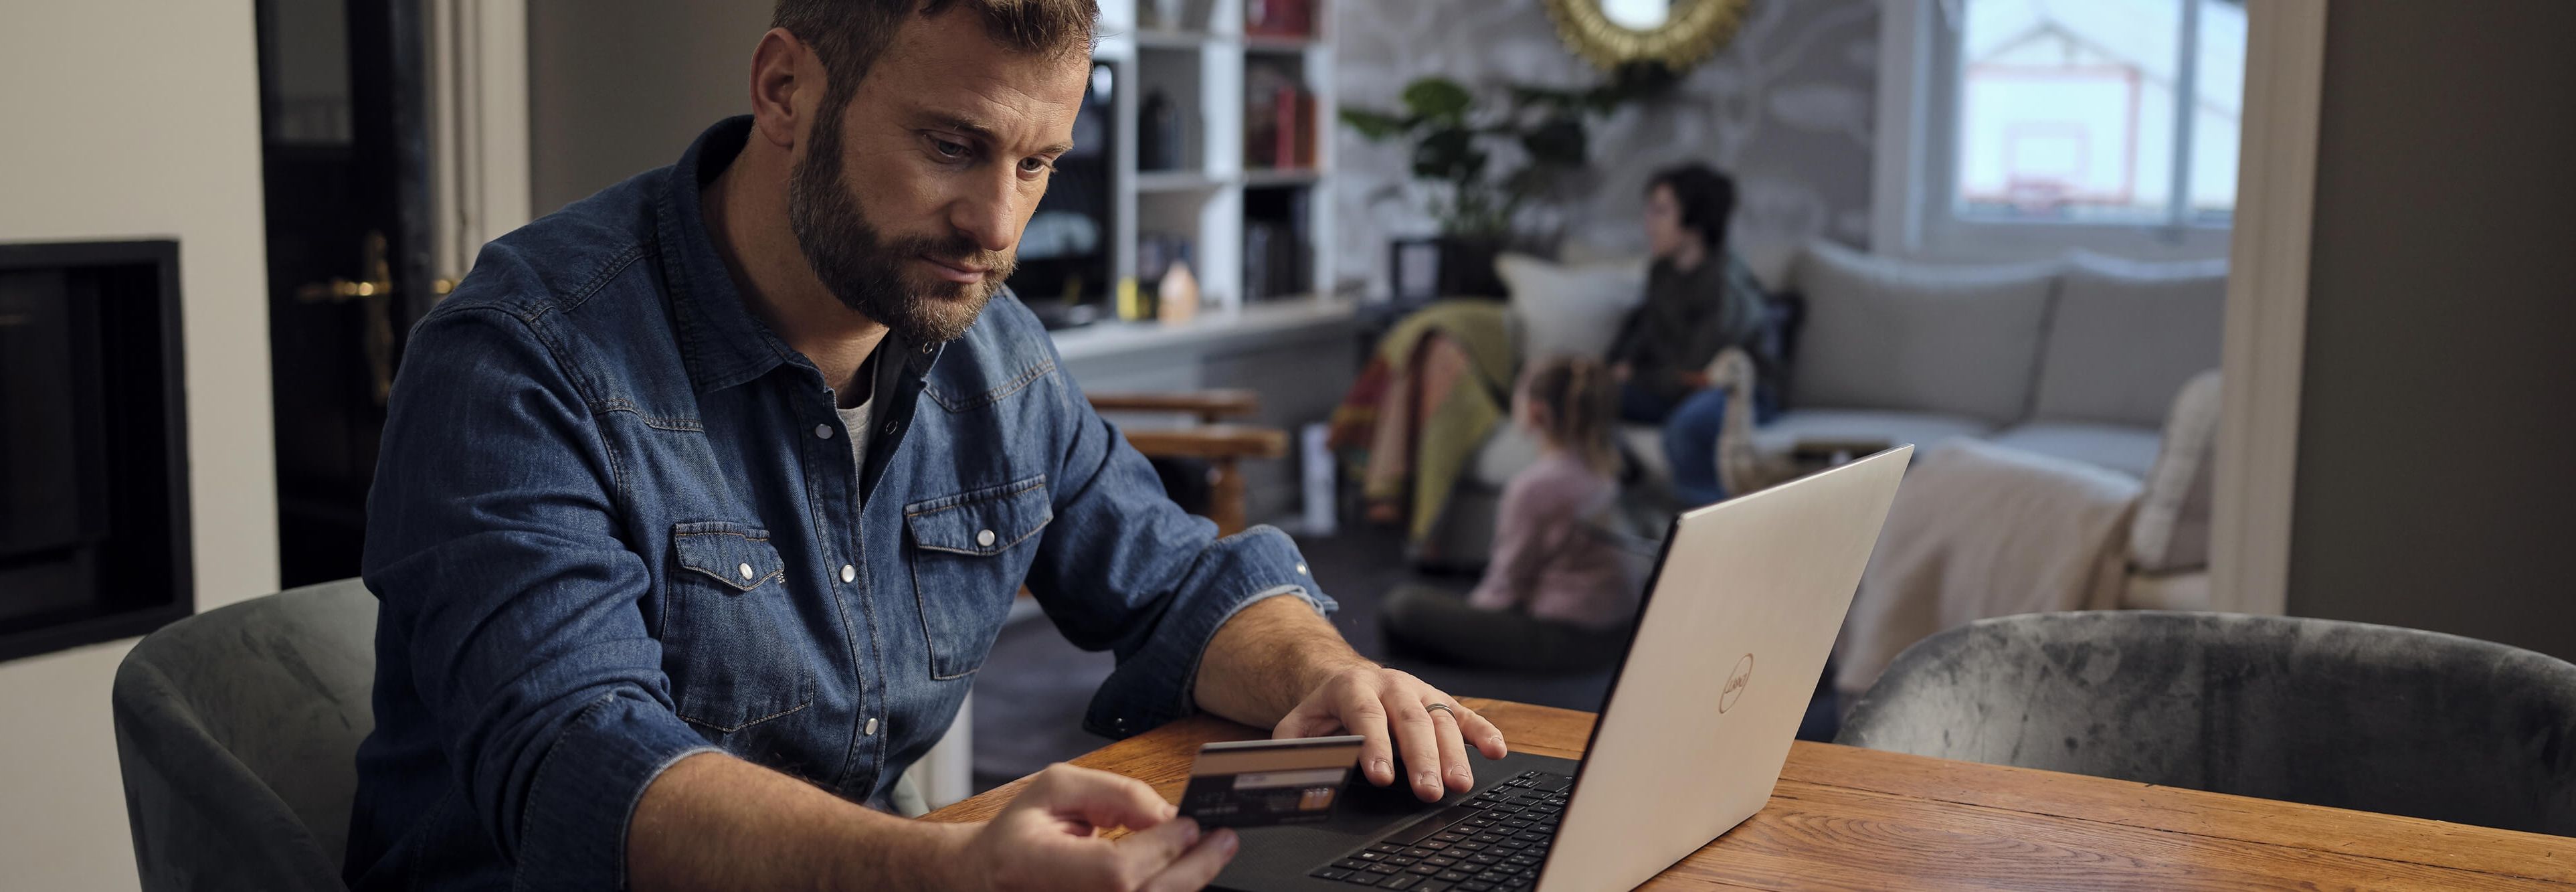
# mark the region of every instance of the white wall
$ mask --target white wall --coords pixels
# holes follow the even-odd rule
[[[274,590],[278,579],[254,17],[250,0],[81,0],[77,2],[12,2],[0,11],[0,128],[0,241],[174,237],[180,242],[196,589],[199,608],[215,607]],[[0,664],[0,859],[1,887],[35,890],[133,889],[137,882],[107,699],[114,670],[131,640]]]
[[[528,4],[528,58],[532,211],[540,216],[643,171],[675,163],[697,134],[720,119],[749,112],[751,53],[768,28],[771,6],[768,2],[707,3],[694,0],[543,0]]]

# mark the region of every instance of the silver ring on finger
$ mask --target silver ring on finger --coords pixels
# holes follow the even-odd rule
[[[1450,714],[1453,721],[1457,720],[1458,715],[1451,705],[1443,703],[1432,703],[1425,706],[1426,711],[1435,710]]]

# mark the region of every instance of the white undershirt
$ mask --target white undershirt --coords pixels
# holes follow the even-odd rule
[[[857,474],[863,478],[866,453],[870,430],[872,395],[870,399],[853,408],[836,410],[847,432]]]

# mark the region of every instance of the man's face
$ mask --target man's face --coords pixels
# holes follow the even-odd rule
[[[1068,150],[1089,69],[1087,56],[1015,53],[989,40],[975,16],[954,10],[929,19],[910,18],[836,116],[825,104],[792,167],[789,202],[790,226],[817,278],[842,302],[916,344],[943,343],[961,336],[1014,268],[1016,243],[1045,191],[1056,158]]]

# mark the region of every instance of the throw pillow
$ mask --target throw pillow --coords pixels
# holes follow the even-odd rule
[[[1505,253],[1496,258],[1496,271],[1505,284],[1521,360],[1524,364],[1551,356],[1572,355],[1599,359],[1605,357],[1623,322],[1643,298],[1647,264],[1641,259],[1627,259],[1566,266],[1523,254]]]
[[[2050,323],[2039,376],[2034,416],[2045,419],[2093,421],[2152,427],[2162,424],[2177,392],[2197,373],[2219,365],[2225,294],[2225,261],[2177,262],[2136,262],[2077,251],[2071,258]]]
[[[1972,416],[1998,425],[2020,420],[2029,409],[2043,326],[2058,269],[2056,264],[1944,266],[1872,256],[1820,241],[1809,246],[1794,266],[1793,285],[1805,298],[1806,312],[1789,381],[1791,403],[1802,408],[1902,410]]]

